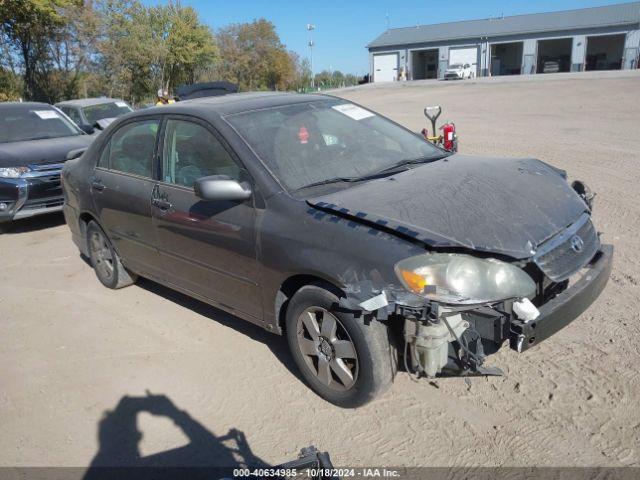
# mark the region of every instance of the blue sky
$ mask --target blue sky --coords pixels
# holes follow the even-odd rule
[[[516,0],[508,1],[486,0],[477,1],[467,0],[432,1],[422,0],[345,0],[341,1],[331,0],[239,0],[233,1],[211,0],[181,0],[182,5],[191,5],[199,12],[201,19],[215,30],[230,23],[248,22],[263,17],[273,22],[282,41],[290,49],[303,56],[308,56],[308,33],[305,28],[307,23],[313,23],[316,27],[314,34],[314,71],[319,72],[325,68],[363,75],[368,70],[367,44],[386,29],[388,13],[390,28],[424,24],[483,18],[504,14],[504,16],[598,6],[625,2],[621,0]],[[147,4],[161,4],[167,2],[160,0],[142,0]]]

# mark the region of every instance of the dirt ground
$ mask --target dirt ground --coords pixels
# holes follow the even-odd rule
[[[413,382],[406,374],[399,375],[391,391],[359,410],[342,410],[321,400],[298,379],[283,339],[148,281],[119,291],[105,290],[80,256],[60,215],[20,222],[0,239],[0,466],[83,466],[104,461],[138,466],[151,459],[174,464],[220,464],[242,459],[274,464],[293,458],[299,449],[312,444],[331,453],[336,466],[640,466],[640,354],[640,203],[638,199],[640,170],[640,75],[560,75],[513,81],[416,82],[412,84],[365,87],[338,92],[418,131],[425,123],[421,108],[434,103],[444,106],[443,118],[455,120],[464,153],[537,157],[569,171],[570,177],[584,179],[596,192],[595,220],[606,242],[616,245],[615,263],[611,281],[597,303],[569,327],[521,356],[506,347],[488,362],[505,370],[504,378],[473,378],[469,387],[461,379]]]

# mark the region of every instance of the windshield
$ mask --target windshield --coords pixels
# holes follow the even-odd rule
[[[115,118],[130,112],[134,110],[125,102],[121,101],[112,102],[84,107],[83,112],[88,122],[92,125],[98,121],[107,118]]]
[[[462,69],[463,67],[463,65],[461,64],[454,64],[449,66],[450,69]]]
[[[333,99],[307,103],[290,105],[231,115],[225,118],[252,148],[285,187],[295,190],[325,181],[338,178],[352,179],[369,176],[405,161],[426,160],[442,157],[444,153],[417,135],[370,111],[342,100]]]
[[[0,105],[0,143],[16,142],[23,141],[54,138],[84,134],[77,127],[56,110],[48,106]]]

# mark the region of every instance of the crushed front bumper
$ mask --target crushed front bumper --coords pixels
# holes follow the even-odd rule
[[[540,316],[533,321],[527,323],[512,317],[510,324],[510,330],[509,339],[511,348],[519,352],[523,352],[554,334],[570,323],[586,310],[602,292],[609,278],[612,267],[613,245],[602,245],[599,251],[588,266],[585,274],[573,285],[543,305],[539,308]]]
[[[60,182],[60,175],[62,164],[34,166],[33,170],[18,178],[0,178],[0,223],[43,214],[61,211],[63,204],[63,194]]]

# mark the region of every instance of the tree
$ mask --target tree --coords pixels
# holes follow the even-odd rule
[[[4,101],[17,100],[22,96],[22,85],[21,78],[10,70],[0,66],[0,102]]]
[[[310,62],[308,58],[302,58],[296,53],[290,50],[289,55],[294,65],[295,71],[295,79],[292,88],[298,91],[303,91],[310,87],[311,83],[311,73]]]
[[[145,7],[137,0],[106,0],[99,5],[103,20],[102,39],[99,45],[101,60],[106,77],[112,81],[121,97],[136,101],[151,97],[156,90],[162,88],[172,89],[183,83],[193,83],[199,71],[208,69],[217,58],[218,51],[212,31],[199,21],[197,14],[191,7],[183,7],[178,3],[171,3],[165,6]]]
[[[322,88],[332,88],[332,74],[328,70],[324,70],[315,75],[315,85],[316,85]]]
[[[18,98],[22,92],[26,98],[54,102],[64,98],[103,95],[125,98],[135,103],[151,100],[159,88],[172,90],[181,84],[210,80],[228,80],[238,84],[242,90],[304,90],[310,86],[312,76],[309,61],[286,49],[280,39],[272,22],[262,19],[247,23],[229,25],[219,31],[216,39],[210,28],[201,22],[193,7],[183,7],[178,0],[163,5],[146,6],[139,0],[0,0],[0,92],[3,98]],[[356,77],[324,71],[316,76],[316,83],[326,88],[356,83]]]
[[[61,9],[61,13],[65,16],[66,22],[50,42],[50,65],[48,79],[48,97],[52,102],[62,98],[73,98],[78,96],[81,89],[87,90],[83,82],[95,67],[95,59],[97,43],[96,33],[99,19],[90,2],[72,4]]]
[[[259,19],[250,23],[234,24],[220,30],[217,35],[221,56],[221,60],[216,70],[220,77],[238,84],[242,90],[263,90],[270,89],[285,90],[292,87],[296,79],[296,70],[294,61],[277,34],[273,23],[264,19]]]
[[[80,0],[0,0],[0,34],[3,43],[9,45],[9,55],[19,64],[23,73],[25,96],[31,99],[48,100],[47,85],[48,76],[51,64],[50,43],[55,40],[67,22],[61,12],[65,8],[80,4]]]
[[[23,90],[21,79],[17,71],[16,62],[15,62],[9,45],[4,37],[0,36],[0,101],[17,100],[22,96]]]
[[[167,39],[166,78],[167,76],[166,86],[174,87],[184,83],[194,83],[197,73],[211,64],[217,59],[218,49],[213,34],[208,27],[200,23],[196,11],[190,7],[183,8],[178,5],[168,5],[170,24]]]

